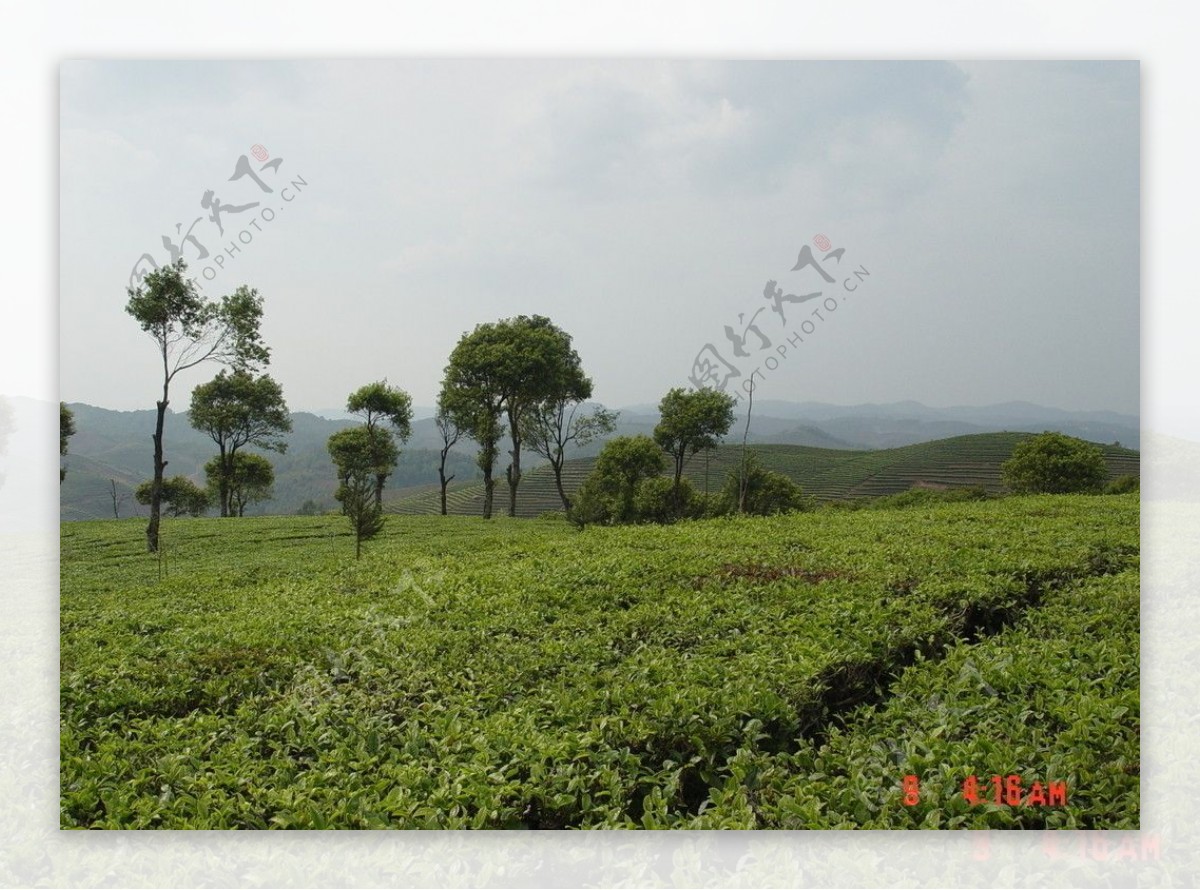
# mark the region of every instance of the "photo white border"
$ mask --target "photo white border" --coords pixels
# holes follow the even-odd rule
[[[0,393],[57,402],[57,327],[58,65],[70,58],[257,58],[499,56],[729,58],[1140,59],[1143,108],[1142,354],[1143,573],[1142,828],[1141,832],[1056,832],[1058,852],[1048,850],[1046,833],[981,832],[565,833],[385,833],[60,832],[58,828],[58,548],[57,527],[22,526],[37,510],[0,499],[0,557],[5,661],[0,690],[0,886],[979,886],[1190,885],[1200,884],[1200,846],[1192,839],[1191,767],[1196,763],[1200,691],[1196,670],[1200,556],[1200,444],[1165,434],[1197,429],[1195,410],[1197,301],[1191,296],[1197,198],[1197,7],[1185,3],[1027,2],[986,5],[968,2],[714,3],[631,3],[475,2],[446,5],[211,2],[175,4],[79,1],[20,5],[8,11],[0,90],[6,115],[4,240],[5,343],[0,344]],[[45,455],[15,467],[0,455],[3,471],[45,477],[43,508],[57,505],[50,411],[44,428],[16,430],[8,452]]]

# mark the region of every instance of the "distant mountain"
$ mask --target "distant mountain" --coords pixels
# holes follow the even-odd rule
[[[60,517],[64,520],[113,517],[114,481],[120,516],[146,515],[146,509],[137,505],[132,496],[133,488],[153,475],[152,436],[155,420],[155,411],[115,411],[72,402],[77,433],[69,442],[68,473],[60,488]],[[275,467],[274,498],[246,509],[248,513],[293,513],[311,500],[324,510],[336,507],[333,495],[337,484],[326,446],[330,434],[353,424],[350,420],[330,420],[304,411],[291,414],[293,430],[287,437],[288,449],[286,453],[261,452]],[[205,483],[203,465],[216,454],[216,446],[208,436],[191,428],[186,413],[168,412],[164,434],[168,476],[183,474],[199,484]],[[424,434],[402,447],[400,461],[388,484],[388,489],[402,489],[435,481],[441,441]],[[447,468],[461,481],[479,477],[469,442],[451,453]],[[418,421],[422,433],[433,431],[432,421]]]
[[[780,438],[789,426],[816,430],[838,442],[824,447],[877,449],[898,447],[954,436],[996,432],[1039,432],[1053,430],[1099,443],[1119,443],[1124,447],[1138,448],[1140,443],[1140,422],[1138,417],[1110,411],[1069,411],[1018,401],[982,406],[931,407],[912,400],[882,404],[869,403],[847,406],[816,402],[793,402],[766,399],[755,401],[750,434],[755,441],[820,445],[817,441],[806,442]],[[658,420],[655,406],[640,405],[627,410],[637,413],[652,425]],[[733,428],[740,431],[745,415],[739,412]]]
[[[310,413],[323,418],[333,420],[356,420],[355,416],[347,411],[343,408],[330,408],[314,409],[303,413]],[[435,407],[413,405],[412,410],[412,416],[414,420],[433,418],[436,414]]]
[[[1136,448],[1140,441],[1137,418],[1112,412],[1071,412],[1018,402],[979,407],[932,408],[915,401],[849,406],[764,400],[755,402],[748,439],[755,445],[776,444],[845,451],[896,448],[957,436],[1007,432],[1037,432],[1053,429],[1091,441]],[[78,433],[70,440],[67,477],[60,487],[61,519],[112,518],[114,484],[121,516],[134,515],[140,509],[133,501],[132,490],[151,475],[154,410],[115,411],[77,403],[71,405]],[[322,509],[333,509],[336,484],[326,446],[330,434],[355,422],[342,411],[332,410],[333,419],[308,412],[292,413],[293,429],[286,454],[264,453],[276,469],[275,498],[247,511],[257,513],[293,513],[311,499]],[[430,408],[414,409],[413,431],[387,489],[394,499],[436,485],[440,438]],[[189,426],[186,413],[168,412],[166,428],[167,475],[182,474],[203,484],[203,465],[216,453],[214,442]],[[653,405],[621,409],[614,435],[651,434],[659,418]],[[476,445],[464,437],[449,455],[456,486],[468,483],[481,476],[475,464]],[[600,452],[604,439],[568,452],[569,459],[589,459]],[[49,426],[52,407],[14,403],[18,415],[35,410]],[[731,445],[741,442],[745,415],[738,416],[725,441]],[[524,451],[521,466],[530,472],[545,462],[539,455]],[[506,454],[502,448],[498,495],[504,495],[503,470]]]

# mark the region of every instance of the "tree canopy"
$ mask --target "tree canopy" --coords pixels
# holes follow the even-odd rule
[[[509,486],[509,516],[515,516],[517,492],[521,479],[521,454],[528,415],[547,403],[578,402],[590,397],[592,384],[584,373],[570,336],[542,315],[514,317],[480,325],[461,338],[449,360],[440,400],[461,428],[481,445],[480,465],[485,477],[485,516],[491,516],[494,465],[500,436],[506,428],[511,440],[510,459],[506,474]]]
[[[1097,445],[1060,433],[1048,431],[1019,442],[1015,447],[1011,457],[1001,465],[1003,482],[1015,493],[1095,493],[1101,490],[1109,472],[1103,452]]]
[[[665,459],[662,449],[650,438],[644,435],[616,437],[605,443],[591,472],[578,491],[570,516],[579,525],[590,523],[620,523],[633,521],[636,517],[635,500],[639,484],[660,474],[665,467]]]
[[[674,483],[676,491],[680,489],[683,467],[687,457],[702,450],[714,448],[729,430],[733,422],[734,398],[728,394],[710,389],[688,390],[674,387],[664,396],[659,405],[660,420],[653,432],[654,441],[673,458],[674,466]]]
[[[259,331],[262,315],[262,301],[255,290],[243,286],[215,303],[200,295],[193,280],[186,276],[187,265],[181,258],[147,274],[139,285],[128,289],[126,311],[155,342],[162,369],[162,396],[156,403],[156,425],[152,437],[154,444],[154,470],[149,498],[150,518],[146,533],[148,551],[157,552],[164,472],[167,462],[164,455],[163,434],[171,381],[179,372],[210,360],[230,365],[235,369],[252,373],[269,362],[269,351],[262,340]]]
[[[241,517],[248,505],[270,499],[275,478],[273,465],[265,456],[253,453],[239,452],[231,455],[228,462],[223,462],[219,455],[206,462],[205,469],[209,491],[220,498],[223,489],[228,500],[229,515]]]
[[[389,386],[384,380],[368,384],[351,393],[347,401],[347,410],[362,417],[369,441],[375,443],[373,494],[376,508],[382,511],[382,495],[386,482],[399,458],[399,453],[394,439],[404,442],[411,436],[412,401],[408,393],[396,387]]]
[[[161,504],[165,506],[167,514],[178,518],[187,515],[198,517],[211,505],[207,491],[194,483],[182,474],[162,481],[159,492]],[[146,480],[135,489],[135,498],[140,505],[150,505],[154,494],[154,480]]]
[[[215,476],[211,475],[222,517],[233,515],[232,482],[240,449],[248,445],[282,453],[288,447],[282,435],[292,429],[292,422],[279,384],[268,375],[256,377],[246,370],[236,369],[231,374],[223,370],[211,382],[196,387],[192,395],[189,419],[194,428],[208,434],[218,446],[219,453],[215,460]]]
[[[384,522],[383,510],[374,497],[377,476],[390,472],[399,456],[392,436],[382,436],[363,425],[340,430],[328,439],[328,450],[336,468],[339,482],[335,497],[341,503],[343,512],[349,519],[356,538],[356,557],[361,556],[361,543],[374,536],[382,529]]]

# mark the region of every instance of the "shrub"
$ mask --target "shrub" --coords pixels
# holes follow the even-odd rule
[[[1122,494],[1136,492],[1140,491],[1140,476],[1132,474],[1127,474],[1118,478],[1106,486],[1105,491],[1106,494]]]
[[[657,476],[640,481],[635,492],[633,516],[634,521],[643,522],[668,523],[684,518],[701,518],[705,516],[707,504],[703,495],[698,493],[689,479],[681,477],[677,501],[673,480],[665,476]]]
[[[572,521],[581,526],[590,523],[623,523],[636,521],[637,514],[634,502],[638,485],[644,480],[659,476],[665,467],[665,457],[661,449],[646,435],[616,437],[604,444],[593,469],[580,488],[570,514]]]
[[[1046,432],[1024,440],[1017,444],[1010,459],[1001,465],[1004,482],[1011,490],[1021,493],[1095,493],[1100,491],[1108,472],[1103,452],[1094,444],[1059,433]]]
[[[745,466],[746,487],[743,512],[753,515],[770,515],[801,510],[810,506],[798,485],[785,475],[762,467],[754,454],[749,453]],[[729,473],[721,493],[721,499],[726,512],[735,513],[739,512],[742,472],[740,467]]]
[[[944,503],[953,503],[985,500],[994,497],[981,485],[945,489],[913,488],[897,494],[884,496],[870,500],[864,506],[869,508],[892,509]]]
[[[188,515],[199,517],[210,505],[210,497],[206,490],[198,486],[185,476],[178,475],[162,481],[161,502],[167,514],[174,517]],[[139,485],[135,491],[135,498],[139,504],[145,506],[151,504],[152,480],[147,480]]]

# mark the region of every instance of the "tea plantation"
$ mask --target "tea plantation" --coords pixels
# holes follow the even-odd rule
[[[1014,447],[1032,434],[1004,432],[968,435],[873,451],[842,450],[783,444],[755,444],[751,449],[764,467],[788,476],[817,501],[867,499],[903,493],[915,487],[938,489],[981,487],[996,494],[1003,490],[1000,465],[1012,455]],[[698,491],[718,491],[729,473],[741,467],[742,453],[739,445],[726,444],[689,458],[683,471]],[[541,464],[524,473],[517,501],[517,515],[528,518],[563,509],[549,465]],[[436,483],[393,491],[387,505],[390,512],[415,515],[440,514],[440,491]],[[447,492],[448,513],[460,515],[480,515],[484,489],[481,481],[452,481]],[[1139,475],[1140,453],[1114,445],[1097,445],[1104,453],[1111,481],[1123,475]],[[563,466],[564,490],[571,496],[595,466],[595,457],[568,459]],[[498,487],[497,502],[507,508],[507,490],[502,479]]]
[[[1136,828],[1139,820],[1138,497],[1126,495],[1015,498],[890,510],[838,511],[577,531],[565,522],[394,515],[357,562],[347,521],[339,516],[169,520],[164,523],[165,563],[144,552],[143,521],[77,522],[61,526],[61,826],[65,828],[1042,828]],[[1065,789],[1065,801],[992,800],[992,775]],[[964,799],[962,782],[977,775],[980,800]]]

